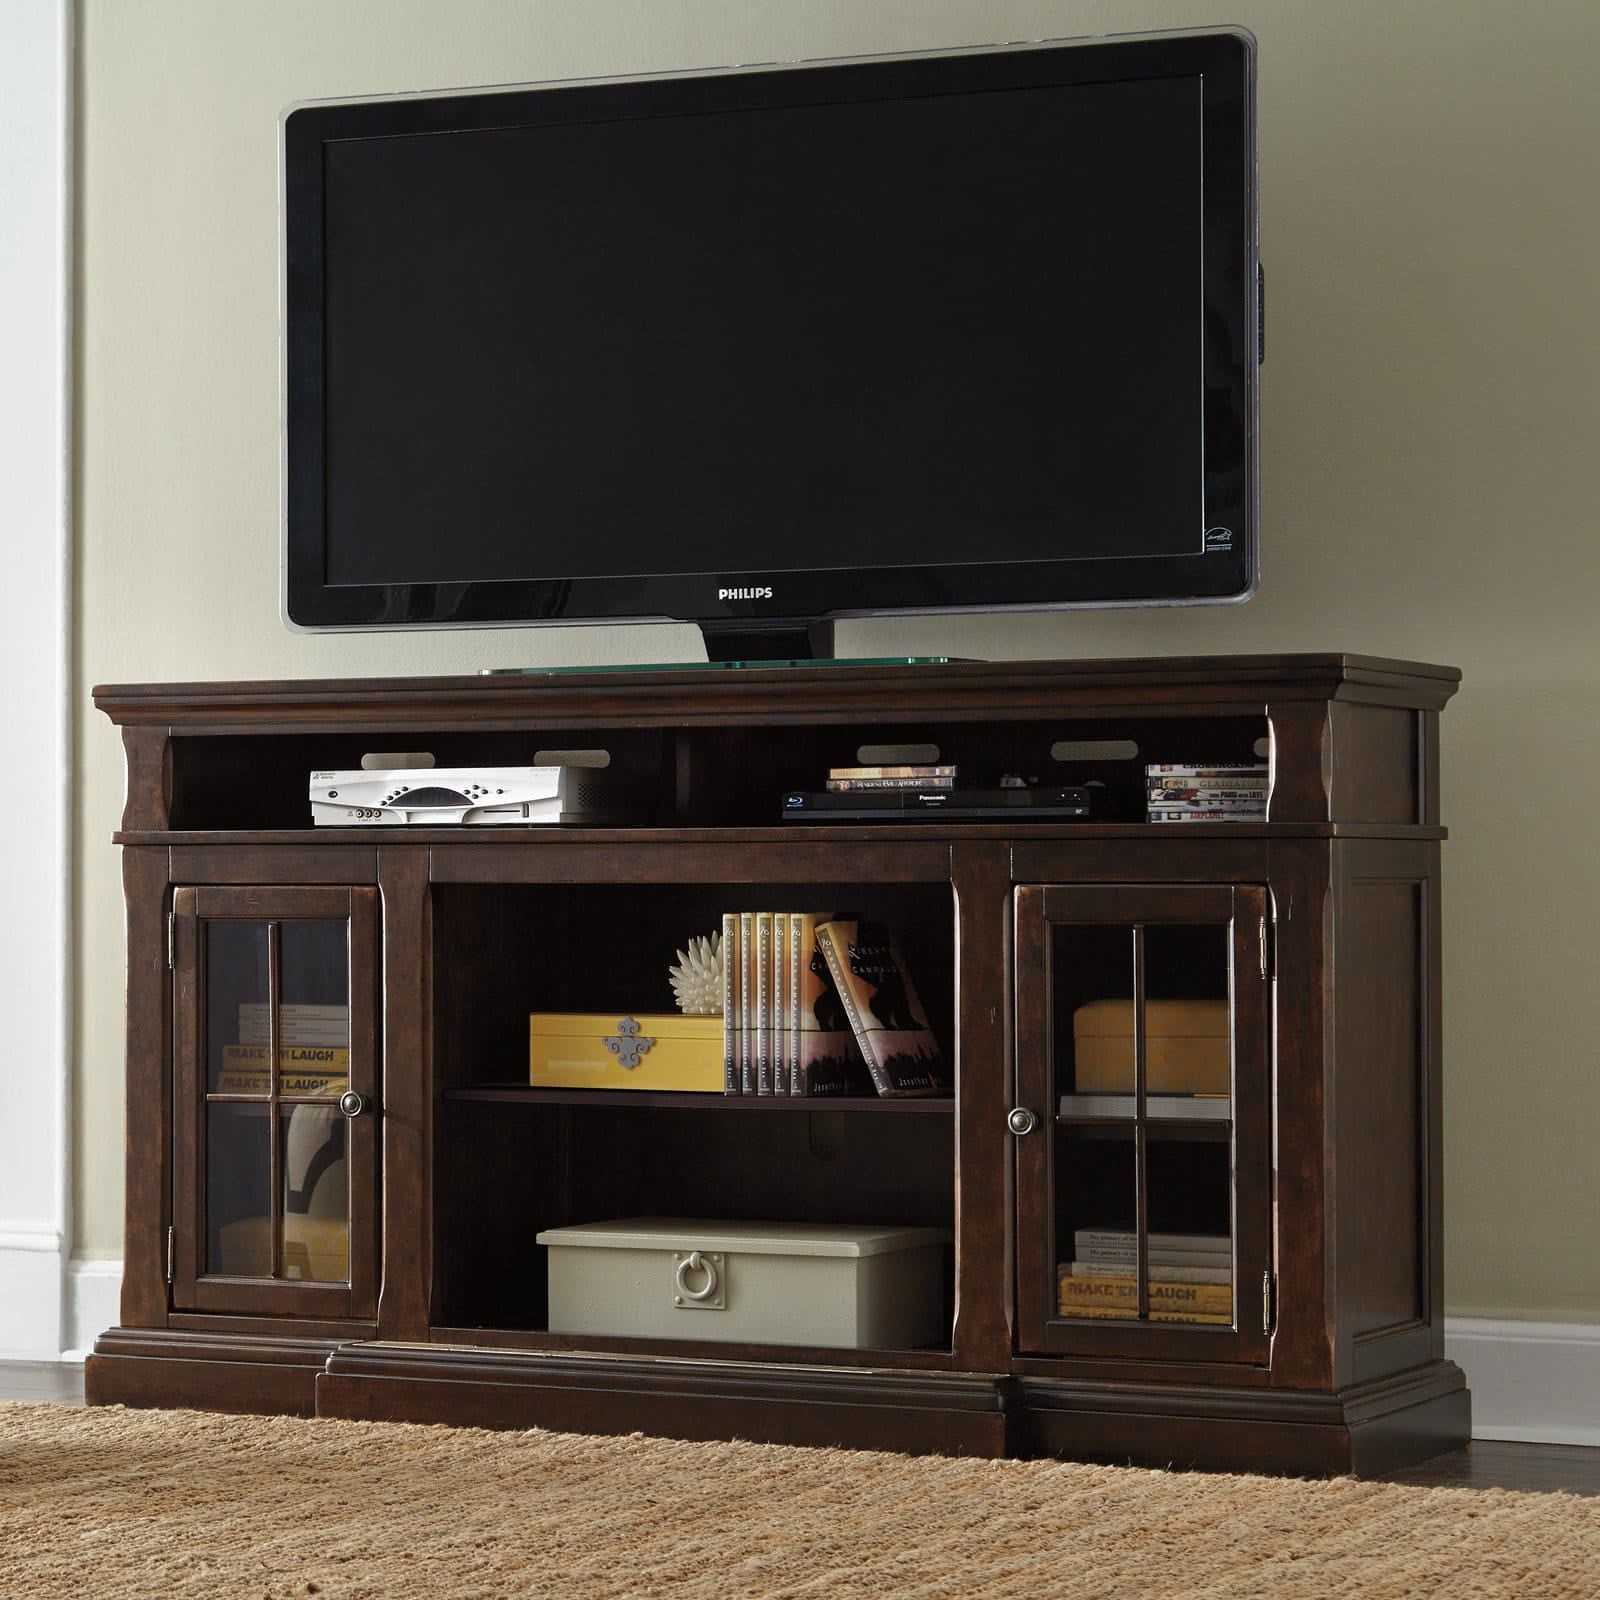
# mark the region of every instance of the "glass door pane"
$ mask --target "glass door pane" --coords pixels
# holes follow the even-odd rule
[[[172,1305],[179,1310],[369,1318],[375,1312],[378,1220],[378,898],[371,886],[209,885],[176,887],[173,896],[174,1193],[171,1250]]]
[[[349,1000],[348,925],[343,920],[287,921],[280,924],[281,999],[279,1011],[280,1093],[286,1098],[335,1099],[349,1087],[350,1016]]]
[[[267,1030],[271,992],[268,923],[257,921],[217,921],[204,924],[206,991],[205,997],[207,1084],[209,1092],[267,1097],[270,1093]]]
[[[1138,1331],[1140,1350],[1176,1357],[1183,1328],[1230,1331],[1228,1348],[1209,1343],[1206,1359],[1253,1356],[1265,1336],[1240,1322],[1241,1252],[1255,1275],[1270,1269],[1266,1128],[1266,966],[1255,958],[1264,927],[1265,895],[1253,886],[1029,886],[1017,890],[1017,1029],[1019,1306],[1024,1349],[1114,1353],[1112,1341]],[[1250,1083],[1247,1115],[1241,1120],[1239,1082]]]
[[[350,1186],[346,1156],[348,1124],[335,1102],[350,1087],[349,924],[344,918],[204,921],[207,1075],[204,1177],[208,1236],[203,1270],[210,1275],[327,1283],[348,1281]]]
[[[281,1113],[283,1193],[282,1198],[282,1278],[311,1282],[344,1282],[348,1279],[349,1217],[346,1152],[347,1120],[335,1105],[299,1104]]]
[[[207,1237],[203,1270],[210,1274],[243,1277],[268,1277],[272,1275],[270,1107],[267,1102],[230,1102],[213,1100],[206,1108],[205,1141],[205,1181]]]
[[[1055,1235],[1057,1242],[1055,1311],[1062,1317],[1137,1321],[1141,1310],[1136,1293],[1136,1237],[1138,1210],[1137,1148],[1133,1126],[1085,1123],[1056,1126],[1057,1205]]]

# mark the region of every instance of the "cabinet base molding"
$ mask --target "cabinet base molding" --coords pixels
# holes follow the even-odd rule
[[[645,1432],[695,1441],[735,1437],[760,1442],[993,1457],[1008,1454],[1009,1380],[999,1376],[674,1359],[634,1359],[443,1346],[353,1343],[333,1351],[317,1384],[317,1414],[350,1418],[601,1433]]]
[[[90,1404],[120,1404],[137,1408],[201,1409],[237,1413],[315,1415],[315,1380],[338,1341],[282,1335],[252,1335],[113,1328],[101,1335],[85,1363],[86,1400]]]
[[[1334,1393],[843,1367],[537,1352],[448,1345],[114,1329],[100,1339],[86,1369],[89,1402],[484,1427],[618,1434],[639,1431],[694,1441],[734,1437],[760,1442],[989,1457],[1044,1456],[1134,1464],[1319,1475],[1387,1473],[1465,1444],[1469,1431],[1469,1395],[1460,1368],[1445,1360]]]
[[[1016,1453],[1139,1465],[1324,1476],[1383,1474],[1465,1445],[1470,1435],[1470,1398],[1462,1372],[1452,1361],[1437,1361],[1384,1379],[1330,1393],[1147,1384],[1061,1382],[1024,1377],[1016,1409]]]

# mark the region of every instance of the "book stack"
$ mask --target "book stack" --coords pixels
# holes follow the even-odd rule
[[[724,1092],[731,1095],[848,1096],[949,1094],[953,1082],[946,1062],[931,1032],[888,925],[813,910],[727,913],[723,918]]]
[[[1227,1235],[1150,1234],[1147,1255],[1148,1320],[1223,1325],[1233,1323],[1232,1247]],[[1071,1317],[1128,1319],[1139,1316],[1136,1234],[1132,1230],[1081,1228],[1074,1232],[1074,1259],[1058,1266],[1058,1312]]]
[[[279,1094],[287,1096],[336,1097],[348,1087],[349,1013],[347,1005],[282,1004],[278,1009]],[[270,1009],[266,1004],[246,1002],[238,1006],[238,1043],[223,1046],[220,1073],[214,1092],[260,1095],[269,1094]]]
[[[901,764],[846,767],[830,767],[826,783],[827,791],[837,793],[916,789],[950,789],[954,787],[958,768],[952,764]]]
[[[1157,763],[1146,765],[1147,819],[1152,822],[1177,824],[1265,819],[1269,781],[1266,763],[1197,765]]]

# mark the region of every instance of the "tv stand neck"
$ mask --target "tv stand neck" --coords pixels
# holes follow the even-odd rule
[[[766,663],[828,659],[834,656],[834,622],[827,618],[804,622],[787,619],[768,621],[752,618],[700,621],[709,663]]]

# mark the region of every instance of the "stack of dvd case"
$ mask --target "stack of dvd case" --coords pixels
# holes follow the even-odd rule
[[[1158,763],[1146,765],[1147,821],[1176,824],[1258,820],[1266,817],[1269,781],[1267,764],[1184,764]]]

